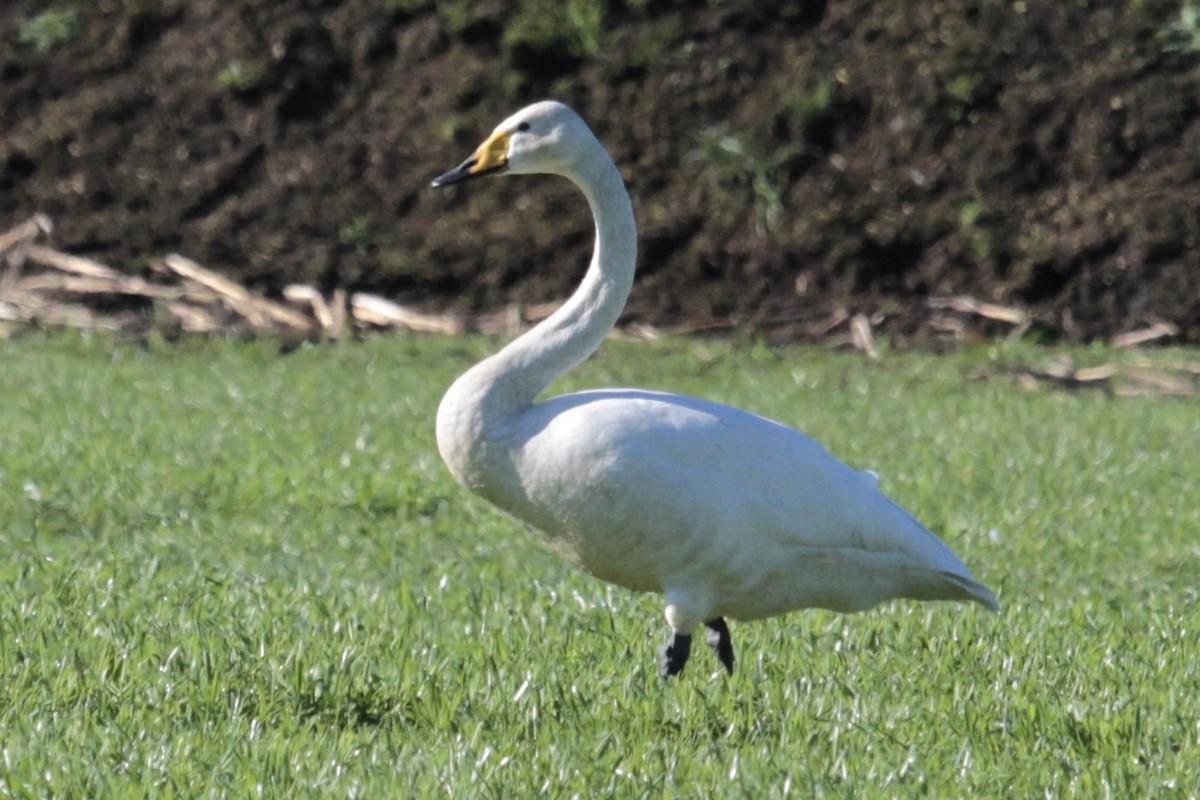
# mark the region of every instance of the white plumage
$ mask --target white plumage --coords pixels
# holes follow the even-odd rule
[[[433,182],[437,187],[492,173],[550,173],[568,177],[585,193],[595,219],[596,243],[591,264],[579,288],[555,314],[458,378],[443,399],[437,414],[437,440],[442,457],[460,483],[543,533],[554,548],[598,578],[635,590],[663,593],[673,637],[663,651],[663,673],[676,675],[687,661],[693,630],[706,623],[708,640],[730,671],[734,652],[723,618],[758,619],[812,606],[853,613],[893,598],[968,600],[999,610],[992,592],[976,581],[956,555],[906,511],[876,489],[874,475],[848,467],[803,433],[746,411],[691,397],[632,389],[590,390],[534,402],[549,382],[593,353],[617,320],[632,285],[636,259],[636,227],[629,198],[617,168],[583,121],[567,106],[549,100],[527,107],[503,122],[466,162]]]

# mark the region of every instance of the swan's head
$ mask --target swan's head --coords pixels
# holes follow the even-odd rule
[[[569,174],[580,159],[600,145],[585,123],[570,107],[556,101],[542,101],[526,107],[504,120],[476,150],[474,154],[457,167],[435,179],[431,186],[440,187],[491,174],[510,173],[536,173]]]

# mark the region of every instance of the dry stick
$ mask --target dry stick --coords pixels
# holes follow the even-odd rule
[[[10,292],[20,276],[27,254],[28,248],[39,233],[49,233],[53,227],[51,220],[46,215],[39,213],[28,220],[0,236],[0,269],[7,261],[7,269],[0,270],[0,295],[6,295]]]
[[[1172,367],[1158,368],[1142,365],[1122,367],[1112,364],[1105,364],[1093,367],[1077,368],[1069,362],[1065,361],[1039,368],[1027,366],[1016,367],[1006,371],[1014,373],[1026,388],[1037,389],[1043,381],[1070,390],[1094,388],[1111,395],[1124,396],[1169,395],[1185,397],[1193,397],[1200,394],[1200,387],[1187,368]],[[982,376],[986,377],[988,373],[983,371]]]
[[[1123,388],[1123,393],[1132,394],[1157,393],[1178,396],[1194,396],[1198,393],[1195,381],[1191,377],[1174,374],[1166,370],[1138,367],[1127,369],[1125,377],[1132,386]]]
[[[26,277],[16,282],[16,288],[29,292],[64,292],[78,294],[114,294],[172,300],[186,298],[193,302],[212,303],[219,299],[218,295],[206,289],[195,290],[184,287],[153,284],[139,278],[128,276],[98,277],[45,273]]]
[[[337,340],[344,338],[349,315],[347,294],[344,289],[338,288],[333,291],[331,298],[331,318],[330,335]]]
[[[463,327],[461,321],[448,315],[435,315],[412,311],[382,297],[363,293],[356,293],[350,297],[351,310],[355,319],[361,322],[383,326],[399,326],[420,332],[450,334],[462,333]]]
[[[336,342],[344,337],[348,314],[346,292],[342,289],[335,289],[328,302],[314,287],[294,284],[287,287],[283,290],[284,297],[292,302],[308,305],[326,337]]]
[[[1177,335],[1179,331],[1177,326],[1171,323],[1163,321],[1158,321],[1147,328],[1118,335],[1112,339],[1111,344],[1117,348],[1126,348],[1135,346],[1159,339]]]
[[[6,322],[21,321],[25,319],[17,305],[7,300],[0,299],[0,321]]]
[[[863,314],[859,313],[853,316],[850,321],[851,340],[855,348],[867,353],[870,358],[876,359],[880,357],[880,352],[875,342],[869,319]]]
[[[264,328],[269,326],[268,320],[303,331],[311,329],[311,321],[307,316],[265,299],[255,296],[239,284],[223,277],[178,254],[170,254],[164,260],[165,267],[179,276],[208,288],[222,297],[234,311],[242,316],[255,327]]]
[[[31,218],[8,231],[0,235],[0,256],[9,250],[34,239],[41,233],[49,234],[53,229],[53,225],[49,217],[39,212]]]
[[[1107,364],[1093,367],[1075,369],[1072,377],[1077,381],[1084,383],[1089,383],[1101,381],[1106,381],[1118,375],[1119,371],[1115,365]]]
[[[833,310],[825,319],[812,328],[812,332],[818,337],[825,337],[844,322],[850,319],[850,314],[845,308],[839,307]]]
[[[90,277],[107,278],[116,278],[120,276],[119,272],[93,260],[77,256],[70,255],[50,248],[38,245],[30,245],[27,251],[27,256],[30,261],[68,273]]]
[[[283,289],[283,295],[288,301],[309,306],[322,329],[329,332],[332,328],[334,323],[332,312],[328,304],[322,296],[315,288],[306,285],[292,284]]]
[[[1009,334],[1009,339],[1019,339],[1032,324],[1032,319],[1027,311],[1017,307],[1003,306],[993,303],[981,302],[969,296],[931,297],[927,304],[931,309],[956,311],[1010,324],[1015,327]]]
[[[15,299],[10,296],[6,301],[0,301],[0,320],[39,324],[54,327],[71,327],[96,330],[121,331],[127,323],[119,317],[98,315],[86,307],[77,305],[54,303],[46,303],[33,295]]]
[[[218,331],[221,327],[213,315],[202,309],[184,302],[172,302],[167,305],[168,311],[179,319],[183,330],[193,333],[211,333]]]
[[[986,318],[1009,323],[1015,325],[1025,325],[1028,321],[1028,314],[1023,309],[979,301],[969,296],[956,296],[945,298],[931,298],[928,303],[931,308],[938,309],[948,309],[964,313],[970,313]]]
[[[233,311],[243,317],[255,328],[264,328],[268,326],[268,317],[251,300],[250,293],[241,286],[205,269],[195,262],[177,254],[169,254],[162,263],[173,273],[199,286],[210,289],[222,298]]]
[[[1012,370],[1028,389],[1038,389],[1038,381],[1047,381],[1070,390],[1093,388],[1109,393],[1113,391],[1112,379],[1116,374],[1116,370],[1106,367],[1077,370],[1072,367],[1052,366],[1048,368],[1020,367]]]
[[[618,338],[629,338],[644,341],[659,341],[662,337],[662,332],[654,326],[647,323],[638,322],[634,322],[622,328],[614,328],[609,334]]]

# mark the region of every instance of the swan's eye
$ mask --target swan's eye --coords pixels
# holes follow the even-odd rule
[[[530,130],[530,124],[527,122],[522,122],[517,125],[517,130],[521,132],[525,132]]]

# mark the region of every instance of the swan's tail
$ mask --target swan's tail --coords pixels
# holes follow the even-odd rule
[[[985,586],[970,578],[949,571],[942,571],[938,574],[948,583],[957,588],[962,593],[954,599],[970,600],[979,604],[998,614],[1000,610],[1000,606],[993,592]]]

